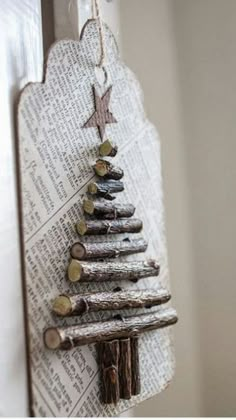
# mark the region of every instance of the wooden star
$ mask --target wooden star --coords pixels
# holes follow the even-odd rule
[[[103,136],[104,138],[106,124],[117,123],[117,121],[109,110],[108,108],[111,94],[112,86],[110,86],[102,97],[99,96],[96,91],[95,87],[93,85],[93,91],[95,106],[95,110],[91,117],[88,120],[84,125],[83,128],[97,127],[98,129],[101,140],[103,140]]]

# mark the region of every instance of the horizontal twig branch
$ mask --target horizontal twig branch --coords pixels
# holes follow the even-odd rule
[[[131,233],[139,233],[142,229],[142,221],[138,219],[133,218],[127,219],[105,220],[82,220],[78,223],[77,223],[76,227],[78,234],[82,235],[97,235],[108,234]]]
[[[97,175],[104,178],[110,179],[119,180],[123,177],[124,173],[122,169],[113,165],[109,161],[101,159],[98,159],[93,167],[94,170],[96,174]]]
[[[90,215],[93,215],[99,218],[109,219],[124,218],[132,217],[135,211],[135,207],[131,204],[121,203],[116,203],[105,201],[95,201],[87,199],[83,201],[83,206],[84,212]]]
[[[159,275],[160,267],[157,261],[152,259],[147,260],[143,261],[131,261],[122,262],[118,261],[98,262],[90,262],[83,261],[83,262],[73,259],[72,259],[68,267],[68,279],[72,282],[79,282],[77,281],[88,282],[117,281],[125,280],[136,281],[141,278],[156,276]]]
[[[93,195],[95,195],[99,197],[102,197],[108,200],[114,200],[115,196],[110,195],[112,194],[124,191],[124,186],[123,182],[119,181],[111,180],[106,180],[108,181],[103,181],[93,182],[88,185],[88,192]]]
[[[78,242],[74,244],[71,248],[71,257],[75,259],[83,260],[88,259],[114,258],[134,253],[145,252],[147,248],[148,244],[144,239],[130,240],[128,238],[122,241],[105,242],[97,243],[86,243]]]
[[[154,306],[163,304],[170,300],[171,296],[165,289],[155,289],[133,290],[127,289],[123,290],[118,288],[117,291],[101,292],[84,294],[68,295],[64,294],[57,297],[53,303],[53,310],[57,315],[64,316],[70,316],[81,315],[88,312],[93,312],[102,310],[129,309],[143,307],[150,308]]]
[[[169,326],[177,322],[177,315],[175,310],[171,308],[167,308],[154,313],[135,316],[119,319],[112,319],[105,321],[92,322],[79,324],[71,326],[57,327],[51,327],[46,329],[44,333],[44,342],[46,347],[52,350],[61,349],[68,350],[74,347],[87,344],[134,336],[149,331]]]

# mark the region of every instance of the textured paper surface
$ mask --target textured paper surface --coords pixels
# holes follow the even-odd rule
[[[29,84],[23,91],[20,99],[18,116],[20,160],[22,183],[21,187],[26,271],[27,302],[30,338],[30,358],[33,398],[33,411],[35,416],[114,416],[164,389],[173,377],[174,359],[171,332],[171,328],[147,333],[140,337],[140,350],[142,394],[127,401],[121,400],[117,406],[105,406],[100,403],[99,380],[95,345],[83,346],[68,352],[52,352],[43,348],[42,331],[50,325],[62,325],[75,323],[75,319],[61,320],[51,314],[51,301],[58,293],[103,290],[110,290],[119,284],[85,284],[71,285],[67,282],[65,274],[69,259],[69,248],[78,238],[74,225],[82,216],[81,204],[86,195],[86,185],[95,178],[91,166],[98,156],[98,147],[101,142],[97,128],[82,128],[94,110],[92,84],[96,87],[97,92],[102,96],[109,86],[113,86],[109,108],[119,123],[106,125],[106,137],[118,144],[119,152],[112,161],[124,169],[125,192],[117,194],[117,202],[132,202],[136,208],[135,216],[143,220],[144,228],[142,234],[149,242],[147,253],[124,258],[132,260],[153,257],[159,259],[161,268],[159,278],[142,279],[135,285],[123,281],[123,287],[142,288],[163,286],[169,289],[168,267],[165,237],[160,158],[160,144],[156,130],[145,117],[142,101],[142,93],[136,78],[120,59],[114,37],[108,28],[104,25],[107,61],[105,65],[107,76],[105,85],[99,85],[94,66],[99,61],[100,47],[97,23],[90,20],[86,25],[80,42],[65,40],[57,43],[50,49],[44,83]],[[107,319],[110,313],[98,313],[84,316],[76,321]],[[119,239],[130,235],[109,235],[109,239]],[[83,240],[103,241],[104,237],[91,237]],[[136,309],[133,313],[144,312]]]

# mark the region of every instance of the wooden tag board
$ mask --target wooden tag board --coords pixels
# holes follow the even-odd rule
[[[109,28],[104,24],[104,30],[107,62],[105,66],[107,77],[104,85],[99,84],[95,70],[100,54],[100,39],[96,21],[92,20],[85,25],[80,42],[69,40],[61,41],[53,45],[48,56],[45,82],[28,84],[21,94],[18,111],[19,145],[19,154],[21,182],[22,222],[24,245],[26,300],[29,342],[32,414],[36,416],[66,416],[70,417],[87,416],[114,416],[161,391],[170,383],[174,370],[174,359],[171,332],[170,328],[147,333],[140,336],[140,353],[142,393],[128,401],[121,400],[116,407],[101,404],[95,346],[91,345],[80,347],[69,352],[45,350],[41,332],[50,325],[64,325],[82,321],[79,319],[61,320],[51,314],[51,300],[60,293],[102,290],[111,290],[119,284],[79,285],[71,286],[66,279],[66,271],[69,259],[69,248],[78,238],[74,225],[82,216],[81,202],[86,195],[86,185],[95,177],[91,167],[98,155],[98,147],[101,142],[97,128],[82,128],[94,110],[92,84],[101,96],[109,86],[113,86],[109,108],[119,123],[106,125],[106,137],[114,141],[119,146],[119,152],[113,161],[125,170],[125,190],[116,200],[130,202],[136,206],[136,216],[143,220],[144,228],[142,235],[150,242],[145,256],[159,258],[161,268],[159,278],[142,279],[135,285],[126,282],[122,285],[127,288],[164,287],[169,288],[168,267],[166,249],[162,195],[159,139],[155,129],[146,118],[143,108],[141,90],[135,77],[119,58],[116,42]],[[83,321],[108,318],[110,313],[83,316]],[[145,258],[141,255],[125,257],[132,260]],[[104,241],[104,236],[94,238],[98,241]]]

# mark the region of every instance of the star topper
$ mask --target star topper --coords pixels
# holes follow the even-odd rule
[[[103,136],[104,138],[106,124],[117,123],[117,121],[109,110],[108,108],[111,94],[112,86],[109,87],[102,97],[100,97],[96,91],[95,87],[93,85],[93,91],[95,106],[95,110],[94,112],[88,120],[83,126],[83,128],[97,127],[98,129],[101,140],[103,140]]]

